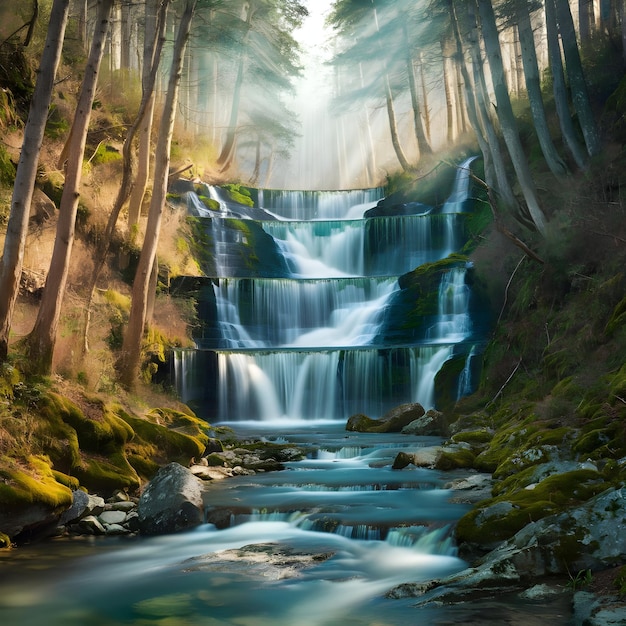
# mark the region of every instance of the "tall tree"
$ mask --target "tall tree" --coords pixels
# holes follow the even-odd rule
[[[579,141],[570,112],[569,100],[562,60],[555,6],[553,0],[546,0],[544,4],[549,67],[552,77],[555,106],[564,143],[579,169],[584,169],[587,164],[587,156],[584,148]]]
[[[484,43],[497,104],[497,114],[503,136],[529,212],[533,223],[538,232],[545,236],[546,230],[545,216],[540,206],[530,168],[519,137],[516,120],[513,111],[505,78],[495,14],[490,0],[477,0]]]
[[[589,157],[599,154],[601,147],[600,137],[597,125],[590,102],[586,79],[585,78],[572,17],[568,0],[545,0],[555,2],[556,12],[570,86],[572,103],[577,114]]]
[[[167,90],[159,131],[159,137],[156,150],[154,184],[145,236],[133,284],[130,316],[124,337],[121,355],[117,364],[119,381],[128,388],[133,388],[137,381],[140,365],[142,344],[146,321],[149,297],[150,275],[155,262],[163,209],[166,199],[172,137],[174,128],[179,89],[186,47],[197,0],[186,0],[175,43]]]
[[[46,375],[51,371],[53,354],[67,278],[74,237],[75,223],[79,200],[83,161],[89,122],[95,96],[98,75],[104,51],[114,0],[98,0],[95,30],[72,126],[62,156],[65,167],[65,182],[59,209],[59,216],[53,252],[38,314],[34,327],[28,338],[28,349],[32,370]]]
[[[11,208],[0,266],[0,361],[6,360],[14,307],[18,294],[32,198],[37,172],[38,163],[46,125],[55,77],[61,55],[69,11],[69,0],[54,0],[51,11],[45,44],[40,63],[35,89],[32,98],[16,175],[11,203]]]
[[[525,83],[535,130],[543,155],[550,170],[556,177],[562,177],[568,173],[567,167],[557,151],[551,137],[542,96],[539,70],[529,9],[528,0],[514,0],[514,10],[521,49]]]

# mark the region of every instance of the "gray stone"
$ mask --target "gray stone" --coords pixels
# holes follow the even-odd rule
[[[119,524],[105,524],[104,527],[107,535],[123,535],[131,533],[127,528]]]
[[[81,519],[75,524],[72,525],[72,529],[82,534],[95,535],[102,535],[106,534],[105,528],[95,516],[90,515]]]
[[[77,520],[84,515],[88,508],[90,502],[89,495],[85,492],[81,490],[76,490],[72,492],[73,499],[71,507],[62,513],[59,519],[59,525],[65,525],[74,521]]]
[[[109,510],[101,513],[98,517],[99,521],[106,525],[117,524],[121,524],[125,521],[127,514],[123,511]]]
[[[425,436],[437,436],[442,437],[447,435],[449,430],[447,421],[442,413],[430,408],[424,415],[412,421],[401,429],[401,433],[406,434]]]
[[[160,469],[141,495],[138,508],[140,533],[148,535],[154,535],[172,533],[182,531],[202,524],[204,520],[202,492],[202,481],[192,474],[190,470],[177,463],[171,463]]]

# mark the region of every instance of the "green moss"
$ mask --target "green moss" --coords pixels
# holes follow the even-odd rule
[[[48,458],[32,456],[28,458],[29,470],[7,467],[0,470],[0,502],[2,506],[19,508],[36,504],[40,504],[59,511],[70,506],[72,502],[72,493],[69,488],[57,482],[52,472]]]
[[[122,156],[118,149],[104,143],[100,143],[97,147],[91,159],[91,163],[95,165],[116,162],[122,160]]]
[[[80,481],[76,477],[68,475],[62,472],[53,469],[52,473],[54,477],[60,484],[64,485],[73,491],[79,489],[80,485]]]
[[[459,432],[452,436],[452,441],[456,443],[464,442],[472,445],[473,446],[478,446],[489,443],[493,437],[493,432],[487,429],[479,429],[481,430],[465,431]]]
[[[91,491],[98,493],[110,493],[118,489],[137,489],[140,485],[139,476],[122,451],[117,451],[104,458],[85,457],[81,466],[73,469],[81,484]]]
[[[16,172],[15,167],[11,161],[9,156],[3,144],[0,144],[0,184],[8,187],[12,186],[14,181]]]
[[[118,414],[134,431],[138,439],[136,444],[149,443],[153,446],[153,461],[160,464],[170,461],[176,461],[184,465],[188,465],[190,458],[201,456],[205,448],[204,443],[197,438],[168,428],[149,420],[129,415],[118,410]]]
[[[465,449],[460,449],[453,451],[448,451],[444,450],[437,458],[435,465],[436,469],[448,471],[449,470],[463,468],[469,468],[473,467],[475,456],[472,451]]]
[[[248,189],[238,184],[228,184],[223,187],[227,190],[230,197],[234,202],[252,207],[254,203],[251,197],[250,192]]]
[[[218,201],[209,197],[202,195],[197,196],[203,204],[210,210],[215,211],[219,211],[220,205]]]
[[[530,479],[530,471],[508,483],[510,490],[503,490],[501,486],[494,489],[499,495],[482,503],[480,507],[466,514],[458,523],[456,533],[459,541],[489,546],[498,541],[510,538],[527,524],[553,514],[561,512],[571,506],[584,502],[609,487],[599,473],[592,470],[576,470],[549,476],[538,483],[521,488],[522,484]],[[493,515],[482,514],[490,506],[495,506],[498,513]],[[509,507],[498,510],[497,505],[503,506],[508,503]]]

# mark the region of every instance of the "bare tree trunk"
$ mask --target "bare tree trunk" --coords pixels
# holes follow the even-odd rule
[[[536,134],[544,157],[551,172],[558,177],[565,176],[568,172],[567,167],[558,153],[550,135],[541,89],[540,79],[533,34],[527,0],[518,0],[515,4],[517,27],[522,54],[522,59],[527,92]]]
[[[545,236],[546,228],[545,217],[538,201],[535,186],[525,154],[518,133],[515,117],[513,112],[505,79],[497,28],[491,0],[478,0],[478,5],[484,42],[490,69],[497,105],[497,114],[505,141],[532,220],[538,232]]]
[[[549,63],[553,81],[553,90],[556,109],[562,135],[565,145],[572,156],[577,166],[581,169],[585,169],[587,165],[587,156],[583,147],[579,142],[570,113],[569,102],[564,74],[556,19],[555,6],[553,0],[545,0],[545,6],[546,26]]]
[[[154,94],[157,72],[162,52],[167,12],[170,0],[161,0],[158,13],[152,27],[152,38],[148,38],[147,48],[151,51],[146,55],[144,67],[148,67],[148,72],[144,79],[142,98],[138,112],[134,122],[126,136],[122,151],[123,160],[122,179],[114,205],[108,218],[104,233],[99,241],[94,258],[94,265],[90,280],[88,292],[88,299],[85,306],[85,315],[83,345],[83,354],[89,350],[88,337],[90,328],[91,310],[94,293],[98,278],[106,259],[110,246],[112,237],[122,208],[131,194],[131,186],[134,167],[133,162],[133,149],[135,136],[146,128],[145,120],[148,116],[152,117],[154,108]],[[135,229],[131,228],[131,238],[136,235]],[[149,142],[150,129],[148,129],[148,140]]]
[[[400,164],[404,171],[409,171],[412,169],[408,160],[404,153],[400,140],[398,131],[392,92],[389,80],[389,76],[385,74],[385,82],[386,104],[392,144],[396,155]]]
[[[591,34],[593,29],[594,19],[594,13],[593,0],[579,0],[578,4],[579,26],[579,30],[581,45],[584,46],[590,43],[591,39]]]
[[[447,7],[450,13],[450,17],[452,26],[454,39],[456,46],[456,58],[458,66],[463,78],[463,83],[465,90],[466,102],[469,120],[477,139],[483,158],[486,182],[491,189],[495,186],[495,173],[491,154],[489,147],[482,130],[477,110],[476,101],[474,95],[476,88],[472,89],[472,82],[467,69],[463,47],[463,42],[453,0],[447,0]]]
[[[54,0],[50,16],[45,45],[42,55],[27,122],[24,131],[24,137],[15,179],[11,203],[11,208],[0,266],[0,361],[6,360],[14,307],[18,294],[30,211],[39,160],[54,82],[61,54],[69,12],[69,0]]]
[[[442,55],[443,82],[447,117],[447,128],[446,139],[448,143],[452,143],[455,137],[454,114],[454,108],[452,92],[449,73],[449,63],[447,45],[445,38],[443,36],[440,40]]]
[[[478,40],[477,25],[475,10],[475,5],[470,4],[464,17],[467,21],[467,27],[469,46],[468,46],[472,62],[473,81],[476,88],[475,92],[478,116],[484,130],[491,155],[497,184],[495,188],[504,207],[509,210],[515,210],[518,205],[509,180],[498,136],[492,119],[484,71],[484,65]]]
[[[583,71],[573,22],[568,0],[555,0],[556,12],[565,58],[568,78],[570,84],[572,103],[577,114],[585,142],[587,151],[590,156],[594,156],[600,153],[601,149],[600,137],[591,106],[586,82]]]
[[[233,162],[235,152],[237,133],[237,122],[239,114],[240,102],[244,76],[246,57],[245,44],[247,40],[251,25],[253,12],[248,5],[247,10],[246,25],[247,31],[243,39],[234,87],[230,118],[224,144],[216,163],[221,167],[222,172],[227,170]]]
[[[415,135],[420,155],[427,154],[432,154],[432,149],[426,137],[422,121],[420,106],[414,72],[414,67],[409,42],[408,28],[406,22],[403,24],[403,31],[406,59],[406,65],[412,106],[414,127]]]
[[[43,374],[49,374],[52,367],[52,359],[65,289],[74,237],[76,215],[80,196],[80,189],[84,154],[90,117],[96,90],[98,74],[103,56],[114,0],[99,0],[95,31],[69,139],[66,144],[67,164],[64,188],[60,204],[56,235],[50,266],[37,318],[33,329],[28,339],[28,350],[33,371]]]
[[[431,129],[430,110],[428,106],[428,95],[426,87],[424,64],[421,58],[421,53],[419,53],[418,58],[422,96],[422,111],[424,118],[424,127],[426,138],[430,144],[431,139]]]
[[[160,50],[159,56],[155,58],[155,48],[159,39],[163,40],[165,27],[165,12],[169,3],[158,0],[146,0],[145,9],[145,28],[142,73],[142,90],[145,98],[147,91],[147,86],[152,80],[152,86],[145,114],[139,130],[139,147],[137,161],[137,171],[129,202],[128,213],[128,224],[132,234],[139,220],[142,206],[148,183],[150,168],[151,136],[155,105],[154,86],[155,80],[151,77],[155,66],[160,60]],[[158,6],[163,14],[162,19],[157,16]],[[152,32],[153,37],[149,37]]]
[[[149,297],[150,275],[155,261],[161,223],[162,212],[166,199],[172,137],[174,128],[179,89],[186,45],[197,0],[187,0],[180,23],[174,49],[167,92],[159,132],[156,154],[155,180],[145,237],[133,285],[131,310],[120,357],[117,365],[119,381],[128,388],[133,388],[139,375],[142,341],[144,334]]]

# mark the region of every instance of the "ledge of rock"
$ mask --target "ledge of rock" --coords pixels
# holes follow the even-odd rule
[[[170,463],[160,469],[141,495],[138,507],[139,521],[139,529],[142,534],[153,535],[173,533],[189,529],[203,523],[204,518],[202,492],[203,493],[202,481],[198,478],[188,469],[177,463]]]
[[[354,415],[349,418],[346,425],[346,430],[356,432],[378,433],[401,432],[406,426],[425,415],[425,411],[422,405],[418,403],[406,403],[393,408],[384,415],[381,419],[377,420],[361,414]]]

